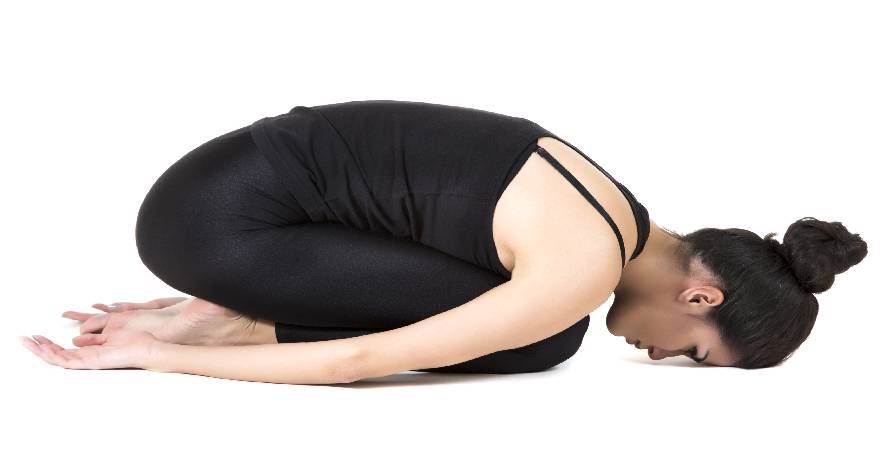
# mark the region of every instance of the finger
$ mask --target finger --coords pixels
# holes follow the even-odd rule
[[[120,312],[128,310],[133,310],[141,308],[146,308],[139,304],[127,302],[118,302],[108,305],[101,303],[96,303],[91,306],[108,313],[116,312]]]
[[[39,343],[28,337],[24,336],[20,336],[19,338],[22,344],[29,350],[36,355],[40,357]]]
[[[169,299],[158,298],[144,303],[144,309],[160,309],[172,305],[166,301]]]
[[[41,347],[47,352],[56,364],[63,364],[68,358],[69,360],[68,350],[46,338],[41,336],[37,336],[40,338]]]
[[[89,313],[73,311],[66,311],[61,314],[62,317],[67,318],[81,322],[84,322],[90,318],[100,314],[94,313]]]
[[[37,338],[40,343],[40,349],[45,360],[53,364],[69,369],[101,369],[101,366],[94,366],[94,356],[98,353],[94,353],[92,358],[87,357],[85,352],[90,351],[83,349],[66,349],[46,338],[40,335],[35,335],[34,338]],[[93,363],[88,363],[89,360],[93,360]],[[98,348],[90,350],[98,351]],[[96,335],[98,338],[102,335]]]
[[[109,305],[98,303],[92,305],[92,307],[97,308],[108,313],[115,312],[121,312],[130,310],[147,309],[153,309],[157,307],[150,302],[139,303],[135,302],[116,302]]]
[[[79,369],[83,367],[82,361],[74,355],[72,350],[66,349],[46,338],[39,335],[35,335],[40,339],[40,347],[44,355],[46,360],[52,364],[69,369]]]
[[[55,354],[58,350],[64,350],[64,349],[47,338],[41,335],[33,335],[34,339],[39,343],[42,348]]]
[[[88,321],[87,319],[80,327],[80,334],[91,333],[98,333],[105,328],[109,320],[109,316],[101,315],[91,317]]]
[[[85,334],[77,336],[72,339],[72,343],[77,346],[80,347],[95,345],[100,345],[105,344],[108,336],[102,334],[87,333],[89,334]]]
[[[41,336],[37,335],[32,335],[34,346],[30,346],[34,353],[46,362],[52,364],[56,364],[53,359],[50,352],[48,351],[43,342],[48,340]]]
[[[153,303],[157,309],[166,308],[180,303],[189,299],[191,297],[168,297],[164,298],[158,298],[151,301],[150,303]]]
[[[38,342],[38,344],[43,345],[43,344],[52,343],[47,338],[41,335],[33,335],[34,340]]]
[[[21,337],[22,342],[45,361],[51,364],[63,367],[67,369],[87,369],[85,362],[76,354],[76,350],[72,350],[66,349],[56,344],[47,338],[40,335],[34,335],[35,342],[30,340],[25,337]]]

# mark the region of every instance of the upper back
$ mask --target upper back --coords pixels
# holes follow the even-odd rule
[[[621,272],[620,247],[615,234],[607,221],[563,175],[537,153],[533,153],[510,183],[498,201],[493,222],[493,230],[502,264],[513,269],[513,275],[526,269],[519,265],[524,261],[523,256],[530,255],[546,263],[556,261],[560,272],[564,269],[575,274],[598,267],[619,276]],[[623,239],[626,256],[632,255],[639,241],[638,222],[628,199],[615,183],[571,147],[553,137],[541,137],[537,144],[545,149],[589,191],[617,225]]]

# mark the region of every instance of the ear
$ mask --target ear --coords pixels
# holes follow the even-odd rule
[[[710,307],[720,305],[724,299],[724,295],[722,291],[716,287],[712,286],[700,286],[690,288],[684,291],[684,296],[688,304],[703,307]]]

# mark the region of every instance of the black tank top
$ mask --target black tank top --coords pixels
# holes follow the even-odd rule
[[[602,172],[621,190],[633,210],[638,230],[637,244],[630,259],[637,257],[643,249],[649,233],[649,214],[628,189],[576,147],[537,124],[526,119],[466,107],[393,100],[365,100],[306,107],[298,106],[281,115],[261,118],[250,125],[252,138],[313,221],[334,221],[360,229],[413,240],[495,272],[509,279],[512,275],[501,263],[494,244],[492,217],[499,197],[530,155],[536,151],[553,165],[607,220],[620,244],[622,266],[626,261],[623,241],[617,226],[595,198],[558,162],[536,142],[541,137],[552,137],[570,146]]]

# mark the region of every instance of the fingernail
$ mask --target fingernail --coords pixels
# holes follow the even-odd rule
[[[118,309],[118,305],[116,304],[112,304],[107,306],[109,309],[114,310]]]

